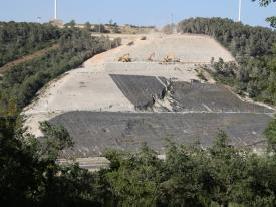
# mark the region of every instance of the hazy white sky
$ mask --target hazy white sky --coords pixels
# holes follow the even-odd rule
[[[175,21],[177,21],[191,17],[212,17],[216,16],[223,17],[227,17],[233,19],[237,19],[238,13],[238,0],[158,0],[73,0],[58,0],[59,13],[58,11],[59,18],[67,22],[73,19],[79,22],[84,22],[89,21],[92,23],[96,22],[105,23],[111,19],[115,22],[122,24],[127,23],[141,25],[154,25],[161,26],[171,22],[171,15],[173,12]],[[44,22],[54,17],[54,0],[0,0],[0,21],[8,21],[12,20],[17,21],[36,21],[37,17],[40,16]],[[255,25],[268,26],[264,19],[268,16],[276,15],[276,3],[266,8],[260,8],[257,3],[250,0],[242,0],[243,4],[242,21],[247,24]]]

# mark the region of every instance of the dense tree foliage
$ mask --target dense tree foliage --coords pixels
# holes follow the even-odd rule
[[[67,27],[73,28],[77,25],[76,24],[75,20],[71,20],[71,21],[65,24],[64,26]]]
[[[111,192],[116,195],[117,203],[120,206],[128,206],[135,204],[134,206],[228,206],[228,204],[246,206],[271,206],[275,205],[275,159],[271,157],[258,157],[247,151],[239,150],[233,148],[227,144],[227,138],[224,133],[220,133],[214,146],[206,150],[196,146],[181,146],[171,145],[168,147],[165,160],[159,160],[154,152],[146,147],[138,154],[122,154],[114,153],[108,156],[111,161],[111,169],[107,171],[106,175],[107,181],[111,188]]]
[[[258,1],[259,2],[261,6],[268,6],[270,3],[275,2],[276,2],[276,0],[251,0],[254,1]]]
[[[273,1],[275,4],[276,0],[258,0],[258,1],[260,5],[261,6],[265,7],[272,3]],[[265,20],[268,22],[270,22],[271,27],[276,28],[276,16],[271,16],[273,17],[269,17]],[[251,1],[255,1],[257,0],[253,0]]]
[[[253,27],[232,21],[228,19],[214,18],[210,19],[206,18],[196,18],[183,21],[179,23],[178,28],[180,32],[194,33],[199,34],[204,34],[212,36],[220,42],[224,46],[230,50],[239,64],[239,68],[233,67],[232,70],[228,66],[228,72],[220,75],[220,79],[224,78],[226,79],[234,85],[238,90],[246,92],[252,97],[270,104],[276,104],[276,86],[275,82],[276,78],[276,32],[266,28],[258,27]],[[221,63],[222,68],[226,66]],[[233,80],[229,81],[229,77]]]
[[[57,77],[67,71],[81,65],[85,60],[98,53],[119,45],[120,41],[116,39],[112,41],[105,37],[91,37],[89,33],[85,30],[80,30],[75,28],[73,29],[64,29],[60,32],[61,36],[58,40],[59,48],[50,51],[45,55],[15,66],[7,72],[0,82],[0,113],[4,111],[10,115],[15,114],[28,104],[29,104],[32,99],[38,90],[51,80]]]
[[[54,27],[49,24],[44,24],[44,25],[33,23],[20,23],[10,22],[8,23],[4,22],[0,22],[0,67],[10,61],[22,56],[43,48],[48,46],[60,38],[62,32],[58,28]]]
[[[268,146],[269,146],[268,150],[273,153],[276,153],[276,119],[274,119],[269,125],[265,132],[266,138],[267,136]]]
[[[227,144],[227,137],[223,132],[219,133],[213,146],[204,150],[197,144],[189,146],[168,143],[165,159],[159,159],[156,153],[145,145],[138,153],[132,153],[116,151],[108,151],[104,154],[110,161],[110,167],[93,173],[79,168],[77,164],[58,165],[56,161],[61,150],[73,144],[68,134],[63,128],[51,126],[47,123],[42,123],[41,128],[44,135],[39,141],[21,130],[12,130],[14,125],[13,120],[1,119],[0,124],[1,131],[0,136],[0,203],[11,206],[111,206],[172,206],[176,207],[189,206],[269,206],[276,206],[276,156],[267,152],[260,156],[253,154],[250,150],[236,149]],[[274,140],[271,146],[275,147],[275,132],[276,124],[275,120],[267,130],[268,136]]]
[[[13,131],[14,120],[0,118],[0,123],[0,201],[1,205],[9,206],[84,206],[88,203],[93,206],[95,200],[93,196],[97,196],[97,193],[94,193],[93,185],[97,176],[92,176],[86,171],[81,169],[76,165],[60,166],[55,163],[61,150],[72,145],[70,138],[63,128],[53,127],[46,123],[42,124],[41,128],[45,135],[42,139],[44,142],[40,142],[32,136],[24,134],[23,130]]]

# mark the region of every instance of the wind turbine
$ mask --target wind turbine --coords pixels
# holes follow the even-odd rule
[[[54,14],[54,18],[56,21],[57,17],[57,0],[55,0]]]
[[[242,0],[239,0],[239,13],[238,22],[241,22],[241,14],[242,4]]]

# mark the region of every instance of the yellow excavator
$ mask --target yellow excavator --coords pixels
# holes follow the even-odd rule
[[[124,55],[118,58],[118,62],[131,62],[130,54],[128,53],[129,54],[124,54]]]
[[[175,55],[173,54],[169,54],[165,56],[162,61],[164,63],[169,63],[180,62],[180,59],[175,57]]]

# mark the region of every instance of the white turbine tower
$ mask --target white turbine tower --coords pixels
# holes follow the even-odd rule
[[[54,14],[54,18],[56,21],[57,17],[57,0],[55,0]]]
[[[242,4],[242,0],[239,0],[239,13],[238,22],[241,22],[241,14]]]

